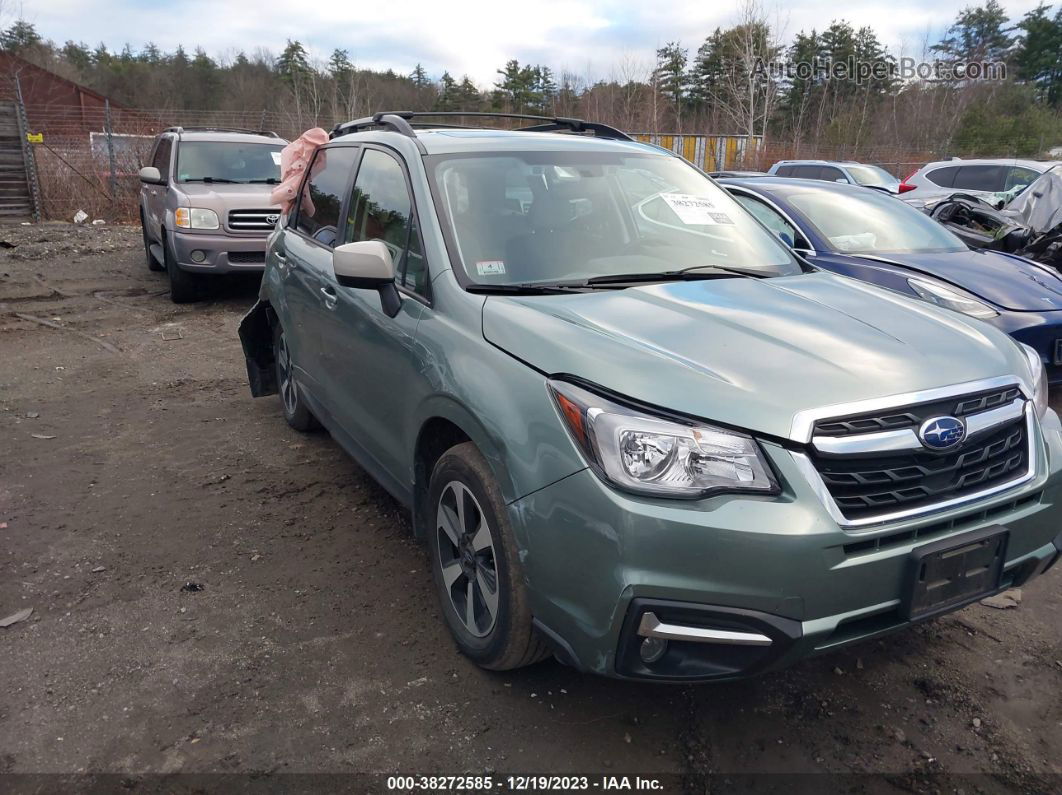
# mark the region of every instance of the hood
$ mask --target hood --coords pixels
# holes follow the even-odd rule
[[[952,284],[998,307],[1011,311],[1048,311],[1062,309],[1062,277],[1056,272],[1021,258],[990,250],[972,250],[938,254],[887,254],[863,257],[848,255],[853,257],[896,264]]]
[[[766,279],[743,278],[663,284],[577,294],[535,297],[488,297],[483,306],[483,332],[487,340],[545,373],[574,375],[645,403],[778,437],[788,437],[795,412],[1009,374],[1024,375],[1026,364],[1019,348],[993,326],[852,280],[824,273]]]
[[[238,184],[214,183],[196,183],[178,183],[178,190],[188,198],[188,206],[201,206],[214,210],[275,208],[279,211],[280,207],[271,201],[271,192],[275,186],[268,184]]]

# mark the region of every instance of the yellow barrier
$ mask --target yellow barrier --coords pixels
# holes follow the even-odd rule
[[[692,135],[634,133],[631,137],[640,142],[653,144],[678,154],[700,168],[708,172],[739,168],[750,168],[746,164],[754,160],[756,153],[761,149],[763,142],[762,136],[726,136]]]

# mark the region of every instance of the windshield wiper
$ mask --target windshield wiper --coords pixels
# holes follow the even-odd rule
[[[570,293],[574,290],[569,286],[548,283],[538,284],[531,283],[490,285],[477,283],[469,285],[465,288],[467,292],[476,294],[521,295],[544,295]]]
[[[614,285],[630,283],[675,281],[689,281],[737,277],[764,278],[770,274],[754,271],[714,265],[694,266],[678,270],[646,273],[613,274],[589,278],[581,282],[565,282],[559,284],[573,287],[577,286],[588,287]]]
[[[255,184],[279,184],[280,180],[274,177],[268,177],[270,178],[256,179],[252,179],[248,180],[248,183]]]
[[[221,183],[237,184],[236,180],[221,178],[209,177],[192,178],[188,178],[182,181],[185,182]]]

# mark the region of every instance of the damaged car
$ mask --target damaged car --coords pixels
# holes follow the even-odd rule
[[[1040,576],[1062,557],[1057,505],[1062,496],[1062,426],[1047,402],[1046,374],[1039,354],[978,319],[813,267],[767,230],[712,180],[678,156],[643,144],[606,125],[572,119],[497,115],[523,129],[463,128],[461,116],[391,112],[338,125],[306,171],[301,194],[270,237],[259,301],[239,325],[253,396],[279,393],[282,416],[300,432],[320,425],[412,515],[412,530],[423,541],[441,616],[459,651],[486,669],[516,669],[553,655],[577,669],[640,681],[710,681],[749,676],[921,622]],[[339,523],[357,522],[357,514],[338,510]]]
[[[1016,254],[1062,270],[1062,167],[1056,167],[1042,175],[1015,197],[1002,204],[988,202],[983,198],[966,194],[956,194],[926,206],[924,212],[947,227],[972,247]]]
[[[1051,384],[1062,383],[1062,277],[1058,272],[1010,253],[969,248],[965,241],[919,211],[879,192],[851,186],[793,179],[720,180],[730,193],[763,223],[817,267],[875,284],[989,323],[1034,349],[1044,364]]]

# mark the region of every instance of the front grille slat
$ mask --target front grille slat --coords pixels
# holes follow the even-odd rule
[[[236,231],[268,231],[273,229],[278,219],[279,210],[273,209],[238,209],[229,211],[227,222],[229,229]]]
[[[952,451],[936,451],[924,448],[852,454],[823,453],[809,446],[809,457],[834,502],[846,520],[863,522],[902,511],[932,508],[936,504],[979,492],[1015,480],[1028,470],[1030,454],[1026,420],[1023,415],[969,437]],[[898,417],[915,431],[927,420],[937,416],[950,415],[965,418],[1001,407],[1021,397],[1018,386],[1008,387],[871,413],[821,420],[814,425],[815,436],[841,436],[867,433],[868,426],[876,426],[878,432],[894,429]]]

